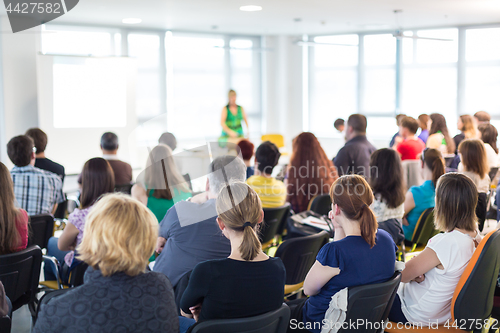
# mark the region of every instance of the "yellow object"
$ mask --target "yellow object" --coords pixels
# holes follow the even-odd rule
[[[39,284],[43,286],[47,287],[51,289],[57,290],[59,289],[58,284],[56,280],[50,280],[46,281],[40,281]],[[67,285],[63,285],[64,290],[65,289],[70,288]]]
[[[302,289],[303,287],[304,282],[299,283],[294,285],[285,285],[285,289],[284,292],[285,296],[289,294],[295,293],[296,292]]]
[[[262,176],[258,176],[254,175],[247,179],[246,183],[253,189],[255,190],[261,200],[263,208],[275,208],[285,205],[287,192],[284,183],[274,178],[267,178]]]
[[[267,141],[269,141],[275,144],[278,148],[282,148],[285,146],[284,139],[283,135],[279,134],[267,134],[261,136],[261,140],[262,142]]]

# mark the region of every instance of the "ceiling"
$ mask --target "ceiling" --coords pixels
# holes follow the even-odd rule
[[[281,0],[80,0],[77,6],[71,11],[57,20],[57,22],[80,23],[99,25],[124,26],[121,22],[122,18],[136,17],[141,18],[143,22],[133,27],[190,31],[261,35],[289,34],[291,35],[392,30],[397,28],[394,9],[404,10],[399,16],[399,24],[405,28],[432,27],[500,23],[500,0]],[[243,12],[238,9],[243,5],[260,5],[264,9],[259,12]]]

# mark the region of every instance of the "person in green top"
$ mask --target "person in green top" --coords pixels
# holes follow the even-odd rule
[[[237,96],[235,90],[230,90],[228,94],[229,101],[227,105],[222,109],[221,120],[222,131],[221,140],[225,141],[229,138],[242,138],[244,135],[243,130],[242,123],[243,119],[247,127],[247,131],[249,134],[249,129],[247,116],[245,112],[244,108],[236,104],[236,98]]]

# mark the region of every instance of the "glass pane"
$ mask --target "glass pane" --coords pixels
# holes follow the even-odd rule
[[[500,93],[500,66],[483,66],[479,67],[471,67],[467,68],[466,77],[466,113],[472,114],[480,110],[484,110],[494,114],[500,114],[500,100],[498,96]]]
[[[230,49],[231,68],[252,68],[252,63],[253,53],[252,49],[253,43],[251,40],[231,40],[230,43],[231,51]]]
[[[148,72],[140,71],[137,76],[136,95],[136,105],[137,115],[142,118],[145,117],[150,117],[158,115],[161,111],[160,103],[161,99],[160,92],[160,76],[158,72],[154,71]]]
[[[439,29],[437,30],[421,30],[417,32],[417,35],[421,37],[445,39],[451,39],[454,41],[445,41],[433,40],[417,39],[417,62],[422,64],[441,63],[449,63],[456,62],[458,58],[458,29]]]
[[[129,34],[128,38],[129,56],[138,58],[138,66],[140,69],[153,68],[158,68],[160,59],[160,39],[158,35],[134,34]]]
[[[358,63],[358,47],[354,46],[326,45],[318,45],[314,47],[314,67],[323,67],[328,68],[342,66],[356,66]],[[358,35],[342,35],[340,36],[325,36],[315,37],[314,41],[318,43],[328,43],[337,44],[356,45],[360,44]]]
[[[466,30],[466,61],[475,61],[500,60],[500,28],[491,28],[489,29],[472,29]]]
[[[412,64],[414,60],[413,58],[414,48],[414,40],[412,39],[406,38],[402,38],[402,50],[403,64]],[[403,35],[409,36],[413,36],[413,32],[411,31],[407,31],[403,33],[405,34]]]
[[[396,58],[396,38],[394,38],[392,34],[382,34],[378,35],[368,35],[364,36],[364,62],[367,66],[374,65],[390,65],[395,64]]]
[[[366,113],[383,113],[394,112],[395,108],[395,80],[396,78],[395,69],[373,69],[367,68],[365,71],[365,86],[363,90],[364,94],[363,98],[362,111]]]
[[[112,34],[107,32],[83,31],[55,30],[58,29],[52,26],[44,27],[44,33],[41,34],[42,53],[47,54],[54,54],[96,56],[105,56],[114,55],[114,50],[111,49],[111,42]]]

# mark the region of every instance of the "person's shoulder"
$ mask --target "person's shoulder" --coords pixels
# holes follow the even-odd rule
[[[392,236],[386,231],[382,229],[378,229],[376,235],[376,243],[379,243],[383,245],[388,244],[392,245],[394,242]]]
[[[28,224],[29,220],[29,217],[27,212],[23,209],[19,209],[19,212],[17,217],[15,218],[22,224]]]
[[[45,170],[38,168],[35,167],[34,169],[36,173],[40,174],[47,178],[53,179],[62,183],[61,177],[55,173],[50,171]]]
[[[250,186],[260,182],[259,180],[259,176],[255,175],[253,175],[249,177],[246,181],[247,184],[250,185]]]

